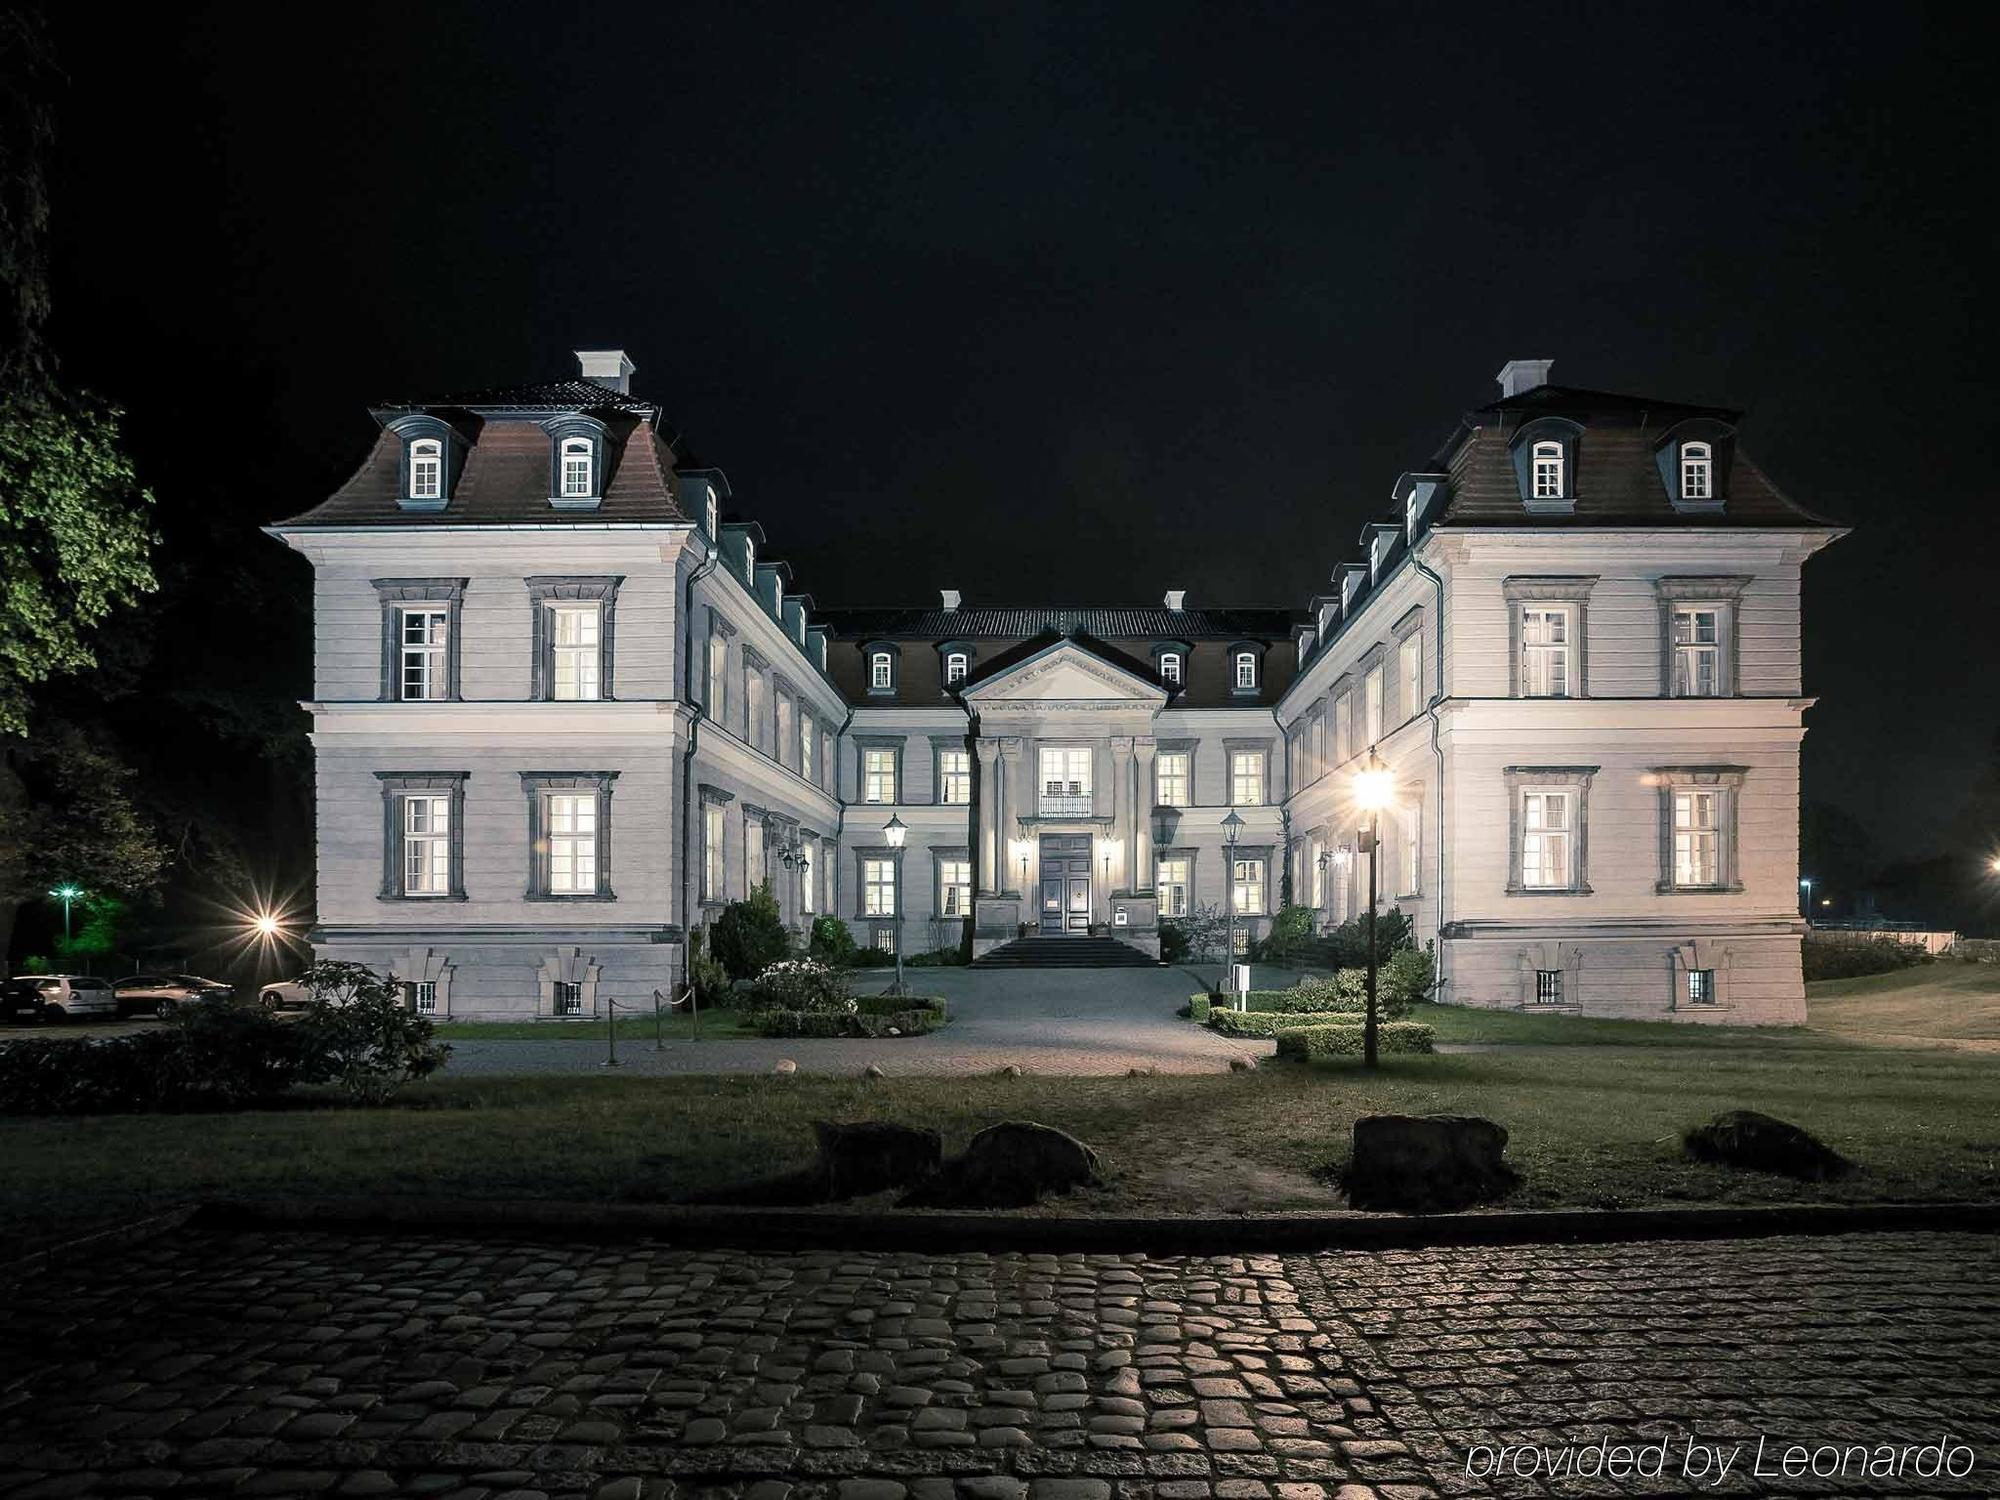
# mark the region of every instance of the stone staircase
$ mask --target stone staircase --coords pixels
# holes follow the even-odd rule
[[[972,967],[980,969],[1158,967],[1158,961],[1135,947],[1112,937],[1081,937],[1031,936],[1002,944],[973,961]]]

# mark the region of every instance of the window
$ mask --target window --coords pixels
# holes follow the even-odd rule
[[[1158,754],[1156,761],[1156,805],[1168,807],[1185,807],[1191,805],[1190,782],[1190,754],[1184,751],[1163,751]]]
[[[1532,495],[1538,499],[1565,498],[1565,461],[1563,445],[1558,441],[1537,441],[1532,448]]]
[[[1676,604],[1672,613],[1672,695],[1679,697],[1720,695],[1722,689],[1722,610],[1720,606],[1703,604]]]
[[[702,899],[708,902],[721,902],[724,898],[725,858],[724,836],[725,822],[723,805],[710,801],[704,805]]]
[[[746,534],[743,540],[744,562],[745,577],[754,585],[756,570],[756,556],[754,539]]]
[[[968,669],[968,656],[960,651],[947,654],[945,661],[945,681],[947,686],[958,684],[965,679]]]
[[[863,801],[868,803],[891,804],[897,802],[897,754],[894,749],[885,747],[864,747],[862,754],[863,782]]]
[[[896,915],[897,910],[897,863],[892,858],[865,858],[862,862],[863,888],[863,915],[871,917]]]
[[[971,877],[969,860],[953,858],[938,860],[939,897],[939,915],[946,918],[963,918],[971,916]]]
[[[1238,958],[1249,958],[1252,934],[1248,926],[1240,926],[1233,929],[1232,936],[1232,956]]]
[[[1530,889],[1567,889],[1571,886],[1571,841],[1572,833],[1571,796],[1568,791],[1528,790],[1522,793],[1521,818],[1521,886]]]
[[[728,649],[726,637],[719,631],[712,630],[707,643],[708,659],[709,717],[719,723],[723,721],[727,707],[727,659]]]
[[[1265,752],[1256,750],[1231,751],[1231,805],[1262,805],[1265,800]]]
[[[548,892],[553,895],[593,895],[598,893],[598,798],[596,794],[558,793],[547,797]]]
[[[556,1017],[576,1017],[582,1015],[582,981],[556,980],[553,984],[553,1010]]]
[[[1307,862],[1307,882],[1310,894],[1310,904],[1315,910],[1324,906],[1326,893],[1326,871],[1323,865],[1323,847],[1318,837],[1307,841],[1305,855]]]
[[[815,750],[818,734],[816,723],[809,715],[801,713],[799,720],[799,769],[801,777],[810,782],[814,781]]]
[[[1185,918],[1190,914],[1191,862],[1185,855],[1159,856],[1156,862],[1156,888],[1160,917]]]
[[[762,821],[746,813],[744,821],[745,856],[745,896],[767,879],[765,839],[765,833]]]
[[[451,893],[451,799],[449,795],[407,794],[402,796],[402,894],[409,896],[437,896]]]
[[[1535,1003],[1539,1005],[1560,1005],[1563,1001],[1563,972],[1558,969],[1537,969],[1535,973]]]
[[[1402,807],[1399,811],[1401,839],[1401,894],[1414,894],[1420,891],[1421,861],[1421,806],[1413,802]]]
[[[1521,607],[1520,626],[1521,649],[1520,680],[1522,696],[1570,697],[1572,628],[1573,613],[1570,606],[1525,605]]]
[[[1335,764],[1342,764],[1354,754],[1354,733],[1355,729],[1352,696],[1347,692],[1341,692],[1334,699],[1334,734]]]
[[[566,701],[594,701],[600,697],[602,606],[596,603],[548,605],[552,660],[551,697]]]
[[[1257,687],[1257,658],[1255,653],[1248,651],[1240,651],[1235,655],[1234,680],[1235,687],[1238,691],[1253,690]]]
[[[897,929],[892,925],[880,925],[871,928],[870,946],[878,951],[893,955],[897,950]]]
[[[719,502],[717,494],[713,486],[707,486],[704,508],[707,535],[712,539],[719,537]]]
[[[872,692],[885,692],[893,690],[893,657],[888,651],[872,652],[869,659],[870,665],[869,687]]]
[[[1681,445],[1680,458],[1681,498],[1685,501],[1708,501],[1714,496],[1712,448],[1707,442],[1688,442]]]
[[[407,1008],[412,1012],[421,1015],[435,1015],[437,1011],[437,983],[433,980],[408,982],[405,986]]]
[[[800,902],[802,911],[808,915],[816,910],[816,892],[815,845],[812,839],[802,839],[799,846]]]
[[[1041,809],[1044,815],[1089,815],[1092,810],[1092,751],[1086,747],[1043,747],[1038,754],[1042,790]]]
[[[793,703],[788,695],[781,691],[776,694],[776,736],[773,748],[774,757],[782,762],[791,749],[794,734]]]
[[[1678,887],[1713,887],[1722,884],[1722,792],[1718,789],[1690,788],[1673,792],[1673,884]]]
[[[963,749],[940,749],[937,754],[937,801],[942,804],[969,805],[972,781],[971,766],[971,753]]]
[[[1425,705],[1423,682],[1423,645],[1421,632],[1413,632],[1402,640],[1399,647],[1399,674],[1401,690],[1401,706],[1400,719],[1406,720],[1421,712]]]
[[[1177,686],[1183,682],[1183,658],[1178,652],[1165,652],[1159,656],[1159,669],[1162,680],[1166,683]]]
[[[1691,1007],[1717,1004],[1716,976],[1714,968],[1704,969],[1691,969],[1687,971],[1687,1002]]]
[[[1363,683],[1363,697],[1365,721],[1364,730],[1366,742],[1371,745],[1378,743],[1384,733],[1385,705],[1385,689],[1383,667],[1379,663],[1366,671]]]
[[[448,697],[449,681],[448,663],[450,610],[444,605],[404,606],[399,612],[398,628],[400,670],[399,695],[404,701],[439,701]]]
[[[560,480],[559,497],[566,499],[589,498],[595,496],[593,442],[588,438],[574,437],[562,439],[560,454]]]
[[[1238,913],[1260,914],[1265,910],[1266,862],[1263,858],[1238,858],[1232,862],[1232,910]]]
[[[765,731],[764,718],[764,679],[760,668],[746,660],[745,671],[745,741],[754,748],[762,748]]]
[[[416,500],[438,500],[443,498],[443,451],[441,441],[434,439],[419,439],[409,445],[409,498]]]

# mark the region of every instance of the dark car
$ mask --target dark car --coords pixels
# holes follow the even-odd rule
[[[0,1016],[12,1021],[40,1021],[55,1023],[73,1019],[95,1018],[112,1019],[118,1013],[115,996],[109,981],[88,976],[44,975],[10,978],[0,996]]]
[[[119,1015],[148,1014],[164,1019],[182,1004],[205,999],[231,999],[234,991],[229,983],[186,974],[137,974],[118,980],[114,987]]]

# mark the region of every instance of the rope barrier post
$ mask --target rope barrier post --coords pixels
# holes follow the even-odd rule
[[[616,1054],[616,1046],[615,1019],[618,1006],[615,1000],[607,996],[607,1058],[603,1066],[613,1068],[620,1066]]]

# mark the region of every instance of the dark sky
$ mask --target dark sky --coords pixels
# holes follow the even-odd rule
[[[569,373],[575,346],[624,346],[639,375],[822,604],[921,601],[952,585],[974,600],[1146,600],[1179,585],[1197,601],[1303,604],[1406,468],[1419,466],[1508,357],[1554,357],[1559,382],[1746,406],[1745,447],[1796,498],[1857,528],[1807,570],[1808,792],[1848,807],[1896,852],[1933,845],[1988,760],[1996,726],[1994,580],[1993,26],[1946,7],[1152,5],[161,8],[146,16],[69,6],[58,33],[71,79],[57,169],[58,338],[71,374],[126,403],[151,446],[170,546],[190,532],[166,483],[197,464],[238,477],[224,503],[248,525],[312,504],[365,450],[368,401]],[[242,567],[302,568],[261,543]]]

